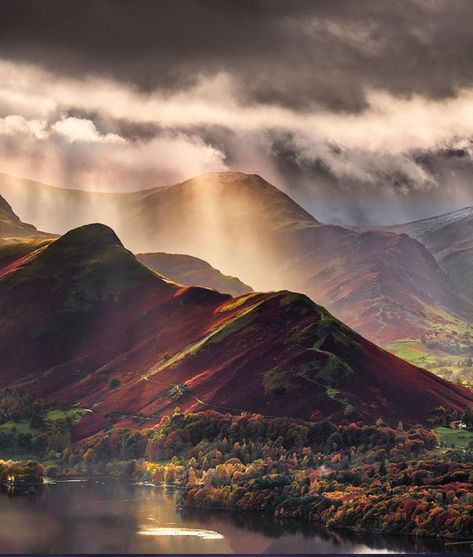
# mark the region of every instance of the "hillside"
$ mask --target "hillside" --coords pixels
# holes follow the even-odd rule
[[[395,232],[402,231],[419,240],[433,253],[440,265],[450,277],[458,291],[473,301],[473,207],[468,207],[463,209],[438,216],[395,226],[388,227]]]
[[[49,237],[51,235],[40,232],[32,225],[23,223],[18,216],[14,213],[12,208],[2,196],[0,196],[0,244],[14,240],[24,239],[43,238]]]
[[[274,290],[285,289],[302,292],[326,307],[338,317],[371,340],[391,348],[393,343],[408,341],[420,342],[420,338],[441,338],[449,350],[457,350],[457,339],[451,335],[454,330],[466,335],[471,327],[472,305],[460,297],[450,279],[424,245],[404,234],[382,231],[359,232],[338,226],[321,224],[285,194],[259,176],[233,172],[206,174],[179,184],[128,194],[105,194],[55,188],[37,183],[0,177],[0,193],[4,193],[22,216],[53,231],[65,231],[69,222],[73,225],[99,220],[113,226],[133,251],[185,253],[205,260],[224,273],[237,277],[257,290]],[[440,353],[434,362],[424,361],[438,370],[446,354]]]
[[[205,261],[195,257],[179,254],[155,253],[149,253],[145,254],[137,254],[136,257],[142,263],[158,273],[167,277],[177,283],[187,286],[201,286],[234,296],[238,296],[252,292],[252,289],[237,278],[226,275],[215,269]]]
[[[11,267],[18,266],[32,252],[48,243],[53,238],[52,235],[38,231],[34,226],[22,222],[5,199],[0,196],[0,277]]]
[[[149,253],[147,254],[140,254],[136,257],[150,268],[178,283],[188,286],[196,285],[209,288],[235,296],[251,292],[252,288],[241,282],[238,278],[225,275],[210,265],[205,261],[198,258],[186,255],[161,253]],[[22,222],[7,202],[0,195],[0,267],[5,268],[9,262],[16,261],[38,248],[50,242],[55,236],[51,234],[40,232],[33,226]]]
[[[224,273],[238,278],[257,289],[276,289],[284,286],[284,281],[268,270],[287,258],[286,247],[279,249],[274,239],[280,235],[290,237],[293,229],[318,222],[286,195],[260,177],[236,172],[206,174],[175,185],[123,194],[100,193],[58,188],[31,181],[0,175],[0,194],[10,201],[21,218],[54,233],[64,233],[71,228],[98,221],[111,226],[134,253],[159,252],[188,254],[204,260]]]
[[[401,419],[407,423],[424,421],[428,412],[438,404],[459,409],[473,402],[471,391],[455,386],[405,362],[371,344],[304,296],[285,291],[266,294],[251,293],[237,298],[199,287],[180,287],[146,268],[125,248],[112,230],[104,225],[95,224],[76,229],[35,251],[17,265],[10,266],[0,279],[0,386],[25,390],[53,404],[77,405],[91,410],[80,422],[79,436],[89,435],[112,423],[126,423],[130,415],[140,413],[146,423],[151,424],[178,406],[185,410],[196,410],[210,407],[238,412],[245,410],[278,416],[288,415],[300,417],[357,415],[369,420],[381,417],[393,424]]]

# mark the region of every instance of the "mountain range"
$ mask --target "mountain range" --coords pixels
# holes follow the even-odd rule
[[[420,241],[431,251],[441,266],[451,279],[457,290],[469,299],[473,301],[473,207],[466,208],[430,218],[390,227],[387,229],[397,232],[403,232]]]
[[[226,274],[236,277],[253,288],[264,291],[284,289],[304,293],[371,341],[386,347],[409,360],[435,370],[439,374],[466,382],[471,371],[468,365],[473,316],[473,302],[466,298],[468,287],[460,289],[463,273],[472,262],[467,253],[463,262],[460,246],[468,244],[468,215],[443,225],[463,229],[454,236],[462,239],[449,256],[439,240],[434,247],[432,238],[440,224],[426,237],[430,226],[415,234],[409,226],[378,230],[353,230],[346,227],[321,223],[285,194],[259,176],[233,172],[206,174],[176,185],[123,194],[89,192],[49,186],[40,183],[0,176],[0,191],[14,206],[22,218],[52,232],[59,233],[90,222],[100,221],[112,227],[132,251],[185,254],[202,259]],[[147,263],[166,275],[169,267],[159,267],[147,256]],[[201,281],[202,285],[222,289],[217,283]],[[181,274],[170,278],[188,285]],[[452,274],[453,260],[460,271]]]
[[[150,425],[178,406],[186,411],[212,408],[234,412],[249,411],[278,416],[329,417],[335,420],[352,415],[372,420],[380,417],[393,424],[401,419],[409,423],[424,422],[429,412],[439,404],[459,410],[473,402],[473,392],[443,380],[384,351],[354,332],[304,295],[289,292],[251,293],[235,298],[206,288],[180,286],[147,268],[125,249],[114,231],[105,225],[93,224],[77,228],[32,250],[27,256],[0,268],[0,363],[0,386],[23,390],[45,399],[47,404],[79,405],[90,410],[80,423],[76,434],[81,437],[93,434],[112,422],[125,425],[136,415]]]

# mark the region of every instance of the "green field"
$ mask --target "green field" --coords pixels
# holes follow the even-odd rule
[[[440,443],[445,445],[445,448],[468,448],[469,443],[473,443],[473,431],[459,430],[452,429],[445,427],[439,427],[434,430],[438,438]]]
[[[446,354],[445,352],[430,350],[423,346],[419,340],[407,339],[403,339],[384,345],[384,348],[395,354],[397,356],[417,366],[424,368],[441,377],[454,382],[465,385],[471,385],[473,382],[473,368],[465,369],[462,365],[466,358],[465,355]]]
[[[80,408],[73,408],[64,410],[57,409],[51,410],[47,412],[46,416],[46,420],[50,421],[63,420],[69,418],[74,422],[78,422],[81,418],[85,412],[85,410]]]
[[[28,421],[22,420],[18,422],[10,421],[6,422],[0,425],[0,430],[6,431],[10,431],[14,429],[19,433],[34,433],[38,431],[38,430],[31,428]]]
[[[63,410],[58,409],[50,410],[46,413],[45,418],[46,421],[51,423],[59,420],[63,420],[69,418],[75,423],[79,422],[86,410],[79,408],[71,408]],[[0,425],[0,431],[9,431],[16,430],[17,433],[30,433],[33,435],[37,434],[40,430],[31,427],[28,420],[21,420],[17,422],[11,420]]]

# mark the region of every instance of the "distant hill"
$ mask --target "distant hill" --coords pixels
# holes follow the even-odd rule
[[[405,235],[384,231],[357,232],[340,226],[322,224],[285,194],[259,176],[233,172],[206,174],[179,184],[127,194],[103,194],[56,188],[29,181],[0,177],[0,190],[15,206],[21,216],[54,232],[65,232],[69,227],[98,220],[112,226],[134,252],[186,253],[203,259],[223,273],[236,277],[259,290],[287,289],[304,293],[371,340],[384,345],[407,339],[417,340],[434,331],[448,339],[453,330],[467,331],[470,326],[473,307],[458,294],[451,280],[423,244]]]
[[[29,254],[47,244],[53,239],[52,235],[38,231],[33,225],[26,224],[22,222],[4,198],[0,196],[0,270],[0,276],[9,269],[19,265],[28,258]]]
[[[281,278],[267,271],[287,257],[285,245],[279,248],[275,243],[276,237],[290,235],[294,228],[313,224],[318,222],[288,196],[258,176],[234,172],[206,174],[176,185],[123,194],[100,193],[58,188],[26,180],[20,180],[0,174],[0,193],[10,201],[21,218],[51,232],[61,234],[75,227],[94,222],[102,222],[112,227],[134,253],[159,252],[188,254],[203,259],[223,273],[235,276],[259,289],[276,289]]]
[[[448,275],[459,292],[473,300],[473,207],[466,208],[430,218],[399,225],[389,227],[389,230],[396,232],[402,231],[419,240],[433,253],[440,265]]]
[[[239,296],[253,291],[252,288],[242,282],[237,278],[225,275],[204,261],[198,258],[186,255],[161,253],[149,253],[145,254],[136,254],[137,259],[151,269],[169,278],[175,282],[187,286],[200,286],[209,288],[235,296]]]
[[[236,296],[247,293],[252,291],[251,287],[243,283],[237,278],[225,275],[201,259],[186,255],[160,253],[138,254],[138,259],[152,269],[181,284],[189,286],[196,285],[210,288]],[[23,223],[15,213],[9,204],[0,196],[0,265],[21,256],[25,256],[38,247],[58,236],[38,231],[33,225]]]
[[[48,234],[40,232],[32,225],[23,223],[18,216],[14,212],[12,208],[2,196],[0,196],[0,243],[20,239],[45,238],[51,236]]]
[[[0,279],[0,386],[25,390],[54,403],[78,404],[93,411],[80,421],[79,436],[92,434],[112,422],[126,422],[128,415],[140,412],[150,424],[179,405],[184,411],[211,407],[238,412],[245,410],[279,416],[331,416],[334,420],[350,413],[372,420],[381,417],[391,423],[424,421],[428,412],[438,404],[459,409],[473,402],[472,392],[453,385],[378,348],[332,317],[327,311],[304,296],[286,291],[266,294],[251,293],[237,298],[199,287],[181,287],[162,278],[137,261],[109,227],[95,224],[76,229],[32,253],[28,260],[10,268]]]

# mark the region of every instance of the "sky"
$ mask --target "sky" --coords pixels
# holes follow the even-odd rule
[[[321,221],[360,225],[402,222],[472,205],[473,107],[473,13],[470,0],[285,0],[40,0],[6,0],[0,3],[0,172],[61,186],[104,191],[129,191],[171,184],[205,172],[234,170],[258,174],[290,194]]]

